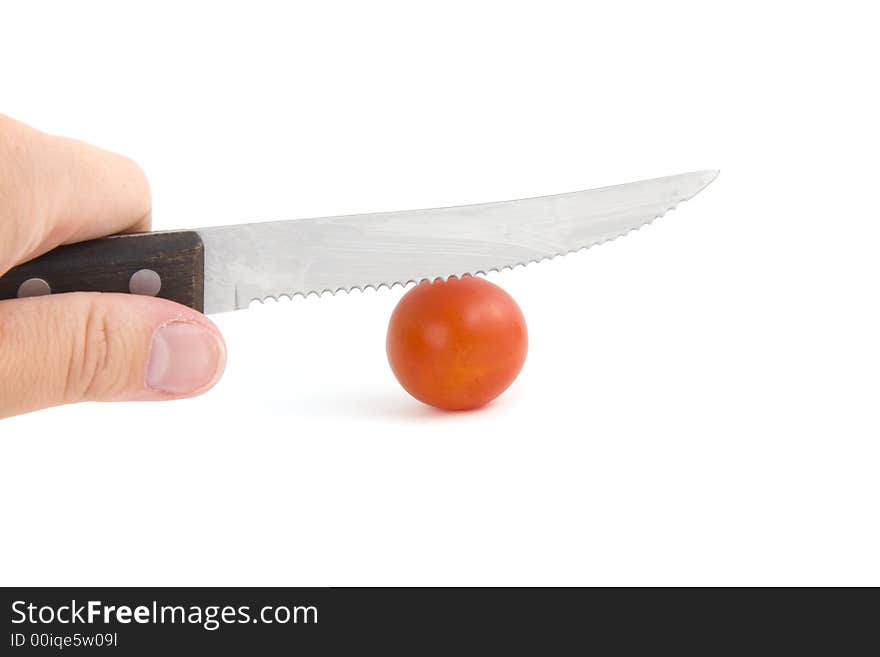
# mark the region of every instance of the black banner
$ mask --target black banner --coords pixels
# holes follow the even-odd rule
[[[5,634],[1,654],[95,654],[118,655],[199,654],[214,651],[221,654],[352,654],[364,651],[416,655],[441,648],[453,654],[489,653],[506,646],[537,654],[570,654],[588,652],[598,647],[624,654],[649,647],[713,653],[722,647],[752,652],[787,651],[801,643],[836,654],[851,654],[845,647],[860,645],[862,634],[876,647],[876,637],[867,637],[880,609],[875,589],[518,589],[212,588],[1,588]]]

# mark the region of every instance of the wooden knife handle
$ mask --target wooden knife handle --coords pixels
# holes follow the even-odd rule
[[[12,269],[0,278],[0,300],[50,293],[54,294],[78,291],[136,293],[163,297],[203,312],[204,304],[204,245],[198,233],[193,231],[161,232],[125,234],[63,246]]]

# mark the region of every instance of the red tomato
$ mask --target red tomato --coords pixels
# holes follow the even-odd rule
[[[415,398],[429,405],[448,410],[465,410],[483,406],[497,397],[514,381],[525,361],[528,340],[525,320],[517,304],[504,290],[482,278],[465,276],[436,282],[424,281],[404,295],[392,314],[388,329],[386,346],[389,363],[400,384]]]

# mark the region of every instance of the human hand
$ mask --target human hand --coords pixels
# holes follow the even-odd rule
[[[220,332],[206,317],[191,309],[161,298],[122,294],[72,293],[0,301],[0,418],[57,405],[82,401],[165,400],[195,396],[212,387],[223,373],[226,351]],[[17,265],[61,245],[118,233],[149,230],[151,198],[144,172],[131,160],[77,141],[45,134],[0,114],[0,276]]]

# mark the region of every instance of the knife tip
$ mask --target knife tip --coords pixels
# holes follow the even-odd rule
[[[693,192],[689,198],[691,198],[704,189],[718,177],[720,173],[720,169],[708,169],[695,172],[693,173],[697,183]]]

